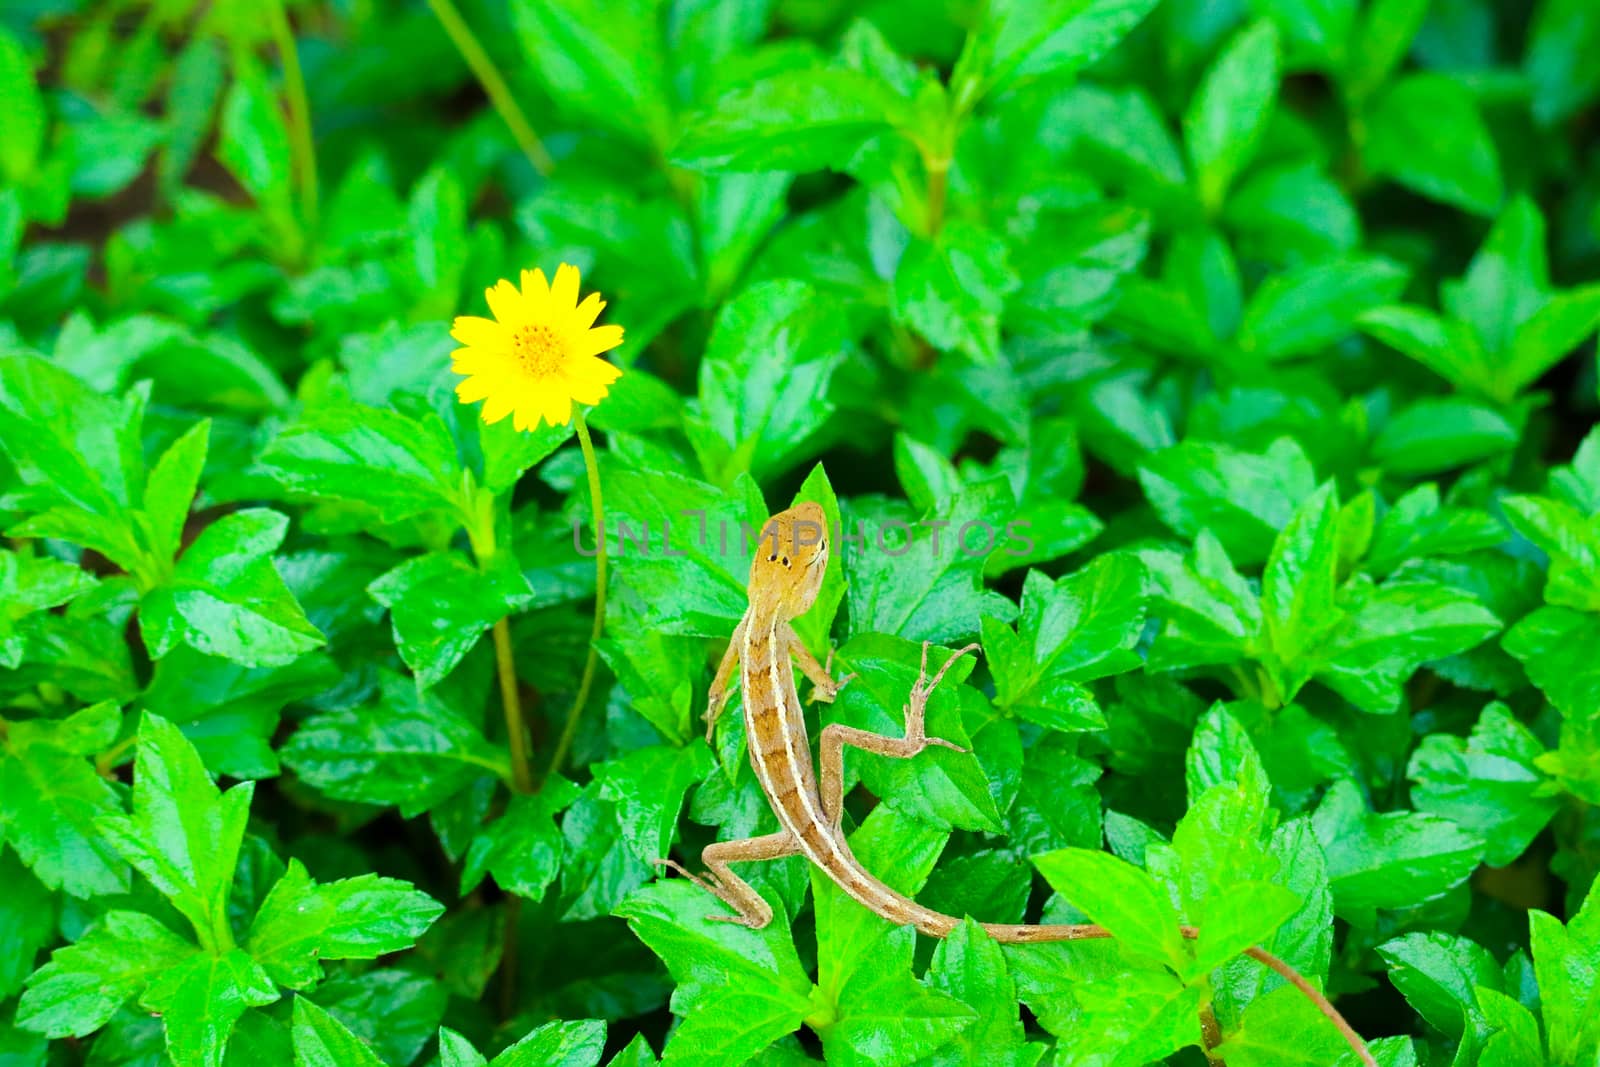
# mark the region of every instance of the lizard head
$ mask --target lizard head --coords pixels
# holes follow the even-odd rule
[[[826,572],[829,554],[828,526],[823,509],[815,503],[804,502],[771,517],[763,527],[755,548],[749,579],[752,601],[757,595],[769,598],[788,618],[804,613],[815,600]]]

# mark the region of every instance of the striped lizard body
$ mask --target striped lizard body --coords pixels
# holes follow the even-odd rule
[[[748,752],[760,786],[782,829],[761,837],[712,844],[701,852],[708,873],[696,876],[668,858],[656,862],[684,874],[730,906],[735,914],[710,917],[759,929],[769,924],[774,913],[764,898],[730,869],[731,862],[766,860],[802,854],[855,900],[882,917],[939,938],[948,935],[961,920],[925,907],[888,887],[863,867],[850,850],[842,828],[843,750],[846,745],[893,758],[912,758],[931,744],[964,751],[950,741],[925,735],[926,703],[950,665],[977,645],[960,649],[929,679],[927,669],[928,644],[923,645],[922,669],[905,709],[906,735],[898,740],[836,723],[823,728],[815,770],[790,656],[815,685],[814,698],[830,703],[851,675],[836,680],[799,639],[790,622],[814,604],[826,572],[829,548],[824,513],[816,504],[803,503],[775,516],[764,527],[750,571],[748,608],[735,631],[712,682],[707,713],[707,741],[725,704],[734,666],[740,664]],[[1256,946],[1245,952],[1289,981],[1335,1025],[1366,1067],[1378,1066],[1362,1040],[1318,989],[1281,959]],[[1110,937],[1106,928],[1092,924],[1035,925],[982,923],[983,930],[1000,942],[1017,943],[1096,939]],[[1199,931],[1184,925],[1183,936],[1193,939]]]
[[[724,703],[734,661],[739,662],[748,751],[757,780],[783,829],[774,835],[708,846],[703,857],[711,875],[695,880],[734,908],[738,915],[717,918],[761,929],[771,920],[771,909],[764,899],[727,867],[728,862],[803,854],[855,900],[894,923],[913,925],[925,934],[945,937],[961,919],[926,908],[892,889],[866,870],[851,852],[842,829],[843,746],[848,745],[892,757],[909,759],[931,744],[963,751],[945,739],[925,737],[923,723],[927,700],[951,664],[974,645],[960,651],[929,681],[924,647],[923,672],[907,706],[907,737],[898,740],[837,724],[824,728],[821,739],[821,782],[814,771],[803,709],[797,693],[791,657],[797,658],[820,699],[830,702],[849,677],[835,681],[796,636],[790,621],[813,604],[827,567],[829,548],[823,512],[816,504],[803,503],[775,517],[764,527],[750,575],[750,606],[735,632],[712,687],[707,738]],[[1039,942],[1104,936],[1098,926],[982,924],[989,935],[1006,942]]]

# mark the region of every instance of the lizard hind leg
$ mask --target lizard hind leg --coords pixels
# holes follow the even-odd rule
[[[756,890],[732,871],[728,863],[785,858],[800,853],[799,843],[788,830],[759,837],[714,843],[703,850],[702,859],[707,869],[706,876],[695,875],[671,859],[656,859],[655,864],[678,872],[728,905],[737,914],[707,916],[710,921],[728,922],[758,930],[768,925],[773,917],[772,907]]]

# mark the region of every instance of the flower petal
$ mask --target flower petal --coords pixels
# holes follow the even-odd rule
[[[465,403],[474,403],[484,399],[494,392],[494,381],[487,376],[480,375],[468,378],[457,384],[455,392],[460,402]]]
[[[572,351],[574,356],[596,356],[623,343],[623,328],[618,325],[604,325],[589,330],[575,342]]]
[[[542,392],[541,401],[541,406],[544,417],[552,426],[564,425],[571,421],[571,399],[568,394],[559,390],[548,390]]]
[[[505,327],[492,319],[475,316],[460,316],[455,318],[450,334],[452,338],[466,346],[501,347],[508,347],[510,343],[510,335]]]
[[[483,407],[482,414],[483,421],[489,425],[500,421],[513,411],[513,402],[505,390],[498,390],[488,397]]]
[[[577,306],[580,281],[578,268],[563,262],[558,268],[550,292],[552,309],[558,313],[569,312]]]
[[[504,327],[514,328],[527,322],[526,302],[511,281],[502,280],[486,291],[486,299],[495,318]]]
[[[591,327],[600,313],[607,306],[596,291],[584,299],[573,312],[569,321],[571,328],[575,331],[584,331]]]
[[[574,382],[604,386],[616,381],[622,374],[621,369],[597,357],[581,357],[569,361],[564,370],[568,377]]]

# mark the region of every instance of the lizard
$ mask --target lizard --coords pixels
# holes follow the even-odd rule
[[[927,670],[929,643],[923,643],[921,670],[905,704],[905,735],[896,739],[834,722],[823,727],[815,766],[791,658],[814,685],[813,699],[830,703],[854,675],[832,678],[831,665],[819,662],[795,632],[791,621],[811,607],[820,590],[830,557],[825,515],[819,504],[803,502],[770,518],[762,529],[748,577],[748,606],[736,627],[711,683],[706,714],[708,743],[725,707],[734,670],[739,667],[748,753],[759,785],[780,824],[779,831],[758,837],[712,843],[701,852],[707,874],[696,875],[668,857],[654,862],[685,876],[727,904],[734,914],[709,918],[760,930],[773,920],[772,906],[728,865],[734,862],[772,860],[802,854],[854,900],[896,925],[910,925],[926,935],[944,938],[963,922],[960,918],[927,908],[881,882],[851,852],[843,829],[844,751],[847,746],[891,758],[911,759],[931,745],[966,751],[947,739],[926,735],[926,703],[953,664],[980,646],[970,644],[952,654],[930,679]],[[981,928],[1001,943],[1034,943],[1108,938],[1111,933],[1098,924],[982,924]],[[1255,946],[1245,952],[1276,972],[1308,996],[1339,1030],[1367,1067],[1377,1067],[1366,1045],[1326,998],[1288,963]],[[1183,936],[1193,939],[1199,930],[1184,925]]]

